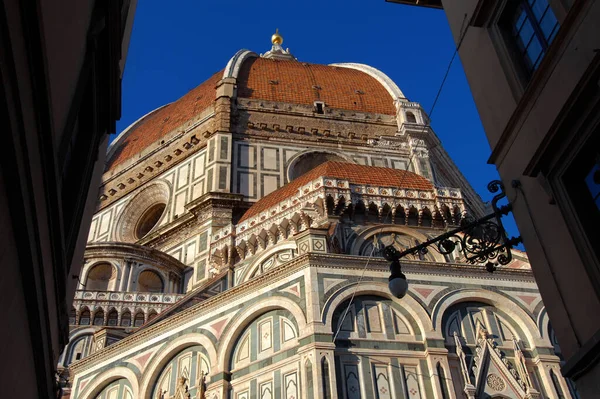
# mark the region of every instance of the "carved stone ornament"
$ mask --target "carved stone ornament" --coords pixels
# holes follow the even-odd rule
[[[502,378],[501,377],[493,373],[488,375],[486,382],[489,387],[493,390],[498,391],[502,391],[505,389],[506,385]]]
[[[115,241],[122,242],[135,242],[140,238],[136,236],[135,230],[138,223],[147,210],[158,204],[165,204],[165,208],[169,202],[171,188],[169,182],[158,180],[153,183],[145,187],[141,190],[132,198],[127,202],[116,223],[115,234]],[[160,219],[166,215],[164,211]],[[159,220],[156,225],[160,224]]]
[[[171,397],[171,399],[190,399],[190,395],[188,391],[188,387],[186,383],[187,382],[187,378],[183,377],[179,377],[176,389],[174,396]]]

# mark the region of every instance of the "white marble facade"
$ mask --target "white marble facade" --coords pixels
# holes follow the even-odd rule
[[[239,69],[257,54],[242,50],[230,60],[216,89],[214,104],[202,112],[202,121],[185,124],[167,140],[104,176],[103,193],[91,225],[86,253],[71,319],[71,338],[58,367],[71,376],[71,398],[207,398],[211,399],[296,398],[561,398],[576,395],[572,384],[559,376],[560,352],[525,255],[515,250],[513,263],[491,275],[481,266],[466,264],[458,252],[445,256],[435,253],[406,259],[403,268],[410,283],[409,294],[400,301],[387,292],[388,265],[380,255],[385,245],[407,248],[456,226],[465,215],[479,216],[485,211],[481,201],[442,148],[419,104],[409,102],[388,77],[370,67],[350,64],[338,68],[353,68],[378,80],[390,94],[397,112],[395,116],[335,109],[316,116],[311,104],[286,104],[235,97]],[[288,192],[298,177],[327,161],[369,166],[375,180],[359,184],[350,177],[322,175]],[[375,178],[381,167],[410,172],[406,179],[424,178],[419,188],[393,187]],[[211,126],[201,137],[196,126]],[[275,46],[269,57],[278,57]]]

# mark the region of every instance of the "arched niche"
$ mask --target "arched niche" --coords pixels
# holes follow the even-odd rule
[[[388,298],[371,294],[361,294],[345,300],[338,305],[333,312],[332,323],[332,331],[336,339],[336,344],[343,340],[364,339],[382,340],[423,341],[423,332],[410,313],[401,306]]]
[[[105,291],[114,290],[118,272],[115,266],[107,262],[101,262],[91,266],[88,270],[84,286],[87,291]]]
[[[285,350],[298,344],[298,336],[299,332],[297,323],[292,313],[284,309],[277,309],[266,312],[253,320],[244,328],[236,339],[229,362],[229,369],[233,371],[241,369],[257,361],[269,358]]]
[[[86,306],[80,310],[79,323],[79,325],[83,326],[92,324],[91,323],[91,313],[88,307]]]
[[[69,366],[70,364],[74,362],[82,359],[88,355],[92,345],[93,341],[93,330],[83,333],[77,334],[71,338],[69,343],[67,347],[63,363],[65,367]]]
[[[137,292],[143,292],[160,293],[164,292],[165,286],[163,279],[158,272],[150,269],[145,269],[138,274],[137,279]]]
[[[483,289],[461,289],[449,292],[440,298],[434,305],[432,315],[432,320],[434,328],[438,332],[443,333],[443,317],[446,313],[446,310],[457,303],[470,301],[475,302],[479,302],[493,306],[503,312],[506,316],[506,318],[512,320],[521,327],[523,337],[518,337],[527,342],[531,348],[540,347],[548,347],[547,340],[543,339],[534,321],[516,302],[509,297],[496,292]]]
[[[442,319],[443,329],[443,335],[446,340],[447,345],[453,346],[455,344],[453,335],[455,331],[463,340],[466,345],[475,345],[476,341],[476,335],[477,323],[481,323],[485,327],[488,332],[490,337],[499,345],[512,346],[513,336],[524,343],[526,348],[530,348],[531,346],[525,333],[520,325],[503,311],[490,304],[478,301],[464,301],[456,303],[448,308],[445,312]]]
[[[295,155],[290,161],[287,172],[288,181],[291,181],[320,165],[326,162],[331,161],[354,163],[351,158],[342,153],[325,150],[308,150]]]
[[[209,382],[211,373],[219,370],[214,366],[217,362],[217,354],[213,344],[207,336],[199,333],[189,333],[177,338],[171,339],[168,344],[159,350],[150,361],[145,371],[140,385],[141,389],[139,398],[144,399],[150,399],[155,397],[151,395],[155,390],[163,372],[168,369],[168,365],[180,354],[185,354],[188,348],[201,347],[200,352],[205,355],[210,369],[209,376],[205,379]]]
[[[88,382],[79,392],[78,397],[85,398],[96,398],[107,399],[112,397],[106,395],[115,386],[119,386],[119,392],[123,392],[123,396],[117,396],[118,399],[137,399],[139,392],[139,385],[137,377],[131,369],[119,366],[111,368],[97,375]],[[73,386],[78,386],[79,381],[76,379]]]
[[[383,249],[387,246],[392,245],[400,251],[413,247],[428,240],[428,237],[423,234],[408,227],[393,225],[387,226],[375,226],[367,228],[357,235],[353,237],[352,241],[348,243],[351,255],[368,256],[383,257]],[[422,255],[409,255],[405,259],[425,260],[435,262],[446,262],[445,258],[434,250]]]
[[[184,277],[184,271],[187,266],[173,257],[157,249],[151,248],[134,243],[103,242],[90,244],[86,247],[85,256],[87,262],[83,272],[82,282],[86,279],[89,272],[98,264],[111,263],[117,272],[117,278],[111,281],[108,288],[112,291],[133,292],[179,293]],[[83,283],[81,289],[88,290]],[[151,273],[144,273],[147,269]]]
[[[196,345],[188,347],[171,357],[163,367],[158,376],[155,380],[152,392],[152,397],[159,397],[163,393],[165,398],[173,397],[179,385],[184,384],[191,397],[196,397],[196,393],[204,375],[207,383],[211,372],[210,364],[207,351],[202,345]],[[180,379],[185,377],[185,382]]]
[[[442,336],[434,332],[430,317],[422,305],[413,298],[410,293],[401,299],[394,298],[389,293],[389,289],[387,284],[380,282],[363,282],[357,288],[355,283],[350,283],[340,288],[325,301],[321,315],[321,319],[325,326],[325,329],[333,332],[337,331],[334,327],[334,314],[343,302],[349,300],[352,296],[371,295],[382,297],[395,303],[394,309],[402,308],[401,314],[409,313],[407,319],[413,319],[419,329],[412,332],[420,331],[424,338],[438,338]]]
[[[294,258],[296,253],[297,247],[295,242],[284,242],[273,247],[256,257],[256,259],[249,265],[241,271],[239,277],[236,275],[236,284],[246,281],[278,266],[288,262]]]
[[[304,331],[306,324],[306,316],[303,310],[295,301],[280,295],[273,295],[273,296],[254,302],[247,307],[241,310],[227,325],[220,339],[221,343],[218,358],[219,368],[223,370],[228,370],[234,349],[238,339],[248,325],[258,317],[271,310],[285,309],[291,313],[296,323],[299,332]]]
[[[120,326],[123,327],[131,327],[132,325],[132,315],[130,311],[128,310],[123,311],[123,312],[121,316]]]
[[[102,389],[100,393],[94,398],[98,399],[135,399],[132,390],[131,385],[127,379],[122,378],[116,380],[112,382]]]
[[[104,318],[105,314],[104,309],[100,307],[101,308],[98,308],[94,311],[93,316],[92,324],[96,326],[100,326],[104,325]]]

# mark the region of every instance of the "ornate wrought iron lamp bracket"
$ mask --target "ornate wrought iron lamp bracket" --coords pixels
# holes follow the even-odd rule
[[[468,264],[486,264],[486,270],[492,272],[496,270],[498,264],[507,265],[512,259],[511,249],[522,241],[521,237],[513,237],[509,239],[502,223],[501,218],[511,212],[512,208],[511,204],[498,206],[498,201],[506,197],[503,184],[498,179],[488,183],[488,190],[492,193],[497,193],[491,203],[494,212],[476,220],[463,219],[461,227],[447,232],[433,239],[401,252],[392,246],[386,247],[384,251],[385,258],[391,261],[397,261],[408,255],[428,254],[430,246],[435,246],[438,252],[444,255],[448,255],[456,250],[461,252]]]

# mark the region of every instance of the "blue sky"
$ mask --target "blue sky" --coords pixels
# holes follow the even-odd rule
[[[387,3],[383,0],[342,0],[286,2],[282,1],[186,0],[167,2],[156,0],[139,0],[137,8],[123,83],[123,99],[122,118],[117,124],[117,133],[151,110],[177,99],[225,66],[230,57],[239,49],[246,48],[259,53],[269,51],[271,35],[277,27],[284,38],[283,47],[288,48],[301,61],[314,63],[357,62],[374,66],[392,78],[410,100],[420,102],[428,113],[454,51],[455,45],[444,12],[440,10]],[[492,198],[486,188],[488,181],[498,178],[494,165],[487,165],[490,150],[460,62],[457,56],[431,118],[432,125],[447,151],[475,189],[486,201]],[[508,224],[509,234],[519,234],[512,220]]]

